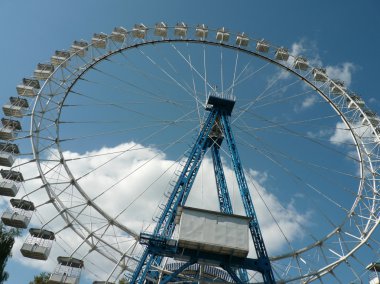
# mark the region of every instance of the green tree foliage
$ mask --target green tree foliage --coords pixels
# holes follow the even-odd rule
[[[118,284],[127,284],[130,282],[126,282],[128,281],[124,278],[123,278],[119,280]]]
[[[11,251],[14,243],[15,241],[15,237],[19,235],[21,233],[16,229],[11,229],[9,230],[5,228],[4,224],[0,221],[0,283],[2,283],[7,280],[9,276],[8,272],[5,271],[5,267],[8,259],[11,255]]]
[[[44,272],[40,274],[36,276],[35,276],[33,281],[29,282],[29,284],[46,284],[49,279],[50,275],[49,273]]]

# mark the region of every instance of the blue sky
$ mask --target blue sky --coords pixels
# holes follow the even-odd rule
[[[15,87],[23,77],[31,75],[37,63],[48,61],[55,50],[68,48],[75,39],[90,39],[93,33],[98,32],[110,33],[115,26],[131,27],[136,23],[144,23],[150,26],[160,21],[172,24],[183,21],[191,25],[202,23],[215,28],[223,26],[234,32],[244,32],[255,38],[264,38],[276,44],[291,48],[296,43],[302,46],[304,52],[325,65],[331,66],[341,73],[348,67],[345,78],[350,78],[350,89],[362,96],[373,110],[380,112],[380,102],[377,85],[378,77],[377,65],[380,61],[378,55],[380,18],[378,16],[380,5],[376,0],[368,1],[331,1],[325,0],[316,2],[304,1],[174,1],[90,1],[50,1],[46,0],[26,1],[18,1],[2,0],[0,4],[0,29],[2,38],[0,47],[2,88],[1,100],[3,104],[7,102],[9,96],[16,96]],[[30,268],[13,258],[7,268],[11,276],[7,283],[14,284],[28,283],[34,276],[45,269]],[[266,186],[273,186],[275,194],[280,202],[292,202],[291,198],[276,187],[277,183],[269,177]],[[254,168],[263,177],[266,165],[263,158],[261,167]],[[306,204],[298,210],[309,210]],[[82,283],[92,283],[83,277]],[[82,153],[87,149],[75,149]],[[291,186],[290,178],[286,183]],[[306,214],[300,217],[307,218]],[[307,152],[307,147],[302,149]]]

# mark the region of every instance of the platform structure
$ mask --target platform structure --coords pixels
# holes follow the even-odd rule
[[[235,103],[235,99],[215,92],[209,95],[206,104],[206,109],[209,113],[188,156],[187,160],[169,197],[159,217],[153,233],[141,233],[140,242],[146,247],[130,280],[131,283],[143,283],[146,278],[158,280],[159,272],[152,267],[161,265],[163,257],[168,257],[185,262],[178,269],[164,279],[159,283],[166,283],[180,276],[182,272],[195,263],[203,263],[210,266],[220,266],[237,283],[248,283],[247,270],[253,270],[261,273],[264,284],[274,284],[275,280],[257,218],[247,183],[230,122],[231,117]],[[224,242],[210,248],[205,239],[187,241],[183,239],[173,240],[172,236],[178,221],[186,219],[189,215],[179,211],[183,210],[206,151],[210,151],[212,156],[220,211],[223,214],[233,216],[233,210],[220,155],[220,147],[225,139],[227,143],[246,216],[246,228],[253,241],[257,257],[256,259],[247,259],[245,253],[240,250],[240,254],[234,255]],[[208,214],[216,214],[208,212],[203,212],[203,219]],[[200,211],[197,211],[198,217],[202,218]],[[224,252],[222,247],[226,248]]]
[[[203,274],[207,274],[215,280],[230,282],[233,281],[240,283],[241,281],[234,272],[240,269],[262,271],[258,260],[247,258],[249,250],[249,244],[248,237],[250,217],[242,216],[188,207],[180,207],[177,212],[176,220],[179,220],[179,235],[178,239],[170,239],[147,233],[140,233],[140,243],[148,246],[153,254],[172,258],[178,262],[171,264],[182,263],[175,269],[171,269],[173,273],[166,275],[159,283],[166,283],[178,280],[176,277],[185,270],[191,270],[200,269],[200,266],[194,268],[195,264],[203,264]]]

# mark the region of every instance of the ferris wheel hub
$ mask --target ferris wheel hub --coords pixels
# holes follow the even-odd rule
[[[236,100],[237,99],[233,96],[226,95],[222,93],[218,93],[214,93],[209,95],[207,99],[206,106],[206,110],[211,111],[209,110],[215,109],[219,109],[217,110],[221,111],[227,115],[230,116],[234,107]]]

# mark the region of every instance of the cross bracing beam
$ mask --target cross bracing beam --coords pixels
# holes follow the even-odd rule
[[[240,158],[233,133],[231,129],[230,120],[229,116],[221,114],[221,119],[226,140],[231,156],[236,177],[238,183],[239,189],[246,215],[251,218],[249,226],[258,259],[261,263],[263,267],[264,271],[262,274],[264,282],[265,283],[275,284],[275,280],[266,249],[252,200],[249,190]]]
[[[210,147],[212,157],[215,176],[217,190],[220,210],[221,212],[229,214],[233,214],[233,211],[231,201],[228,190],[221,159],[220,155],[219,146],[215,144],[214,144]]]
[[[213,143],[210,148],[212,157],[215,176],[219,204],[220,212],[228,214],[233,214],[233,210],[231,201],[227,186],[227,184],[224,172],[220,155],[220,149],[221,139],[219,139],[218,143]],[[246,284],[249,280],[247,272],[243,269],[238,269],[238,273],[242,282]]]

